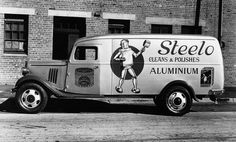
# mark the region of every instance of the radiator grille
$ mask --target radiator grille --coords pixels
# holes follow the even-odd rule
[[[56,68],[50,68],[48,77],[48,81],[49,81],[56,84],[57,83],[58,69]]]

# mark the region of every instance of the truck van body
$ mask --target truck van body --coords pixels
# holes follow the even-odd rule
[[[217,40],[213,37],[206,36],[174,35],[156,35],[151,34],[133,35],[120,34],[118,35],[108,35],[89,37],[78,39],[75,43],[68,61],[57,61],[41,62],[29,61],[23,71],[24,76],[16,83],[15,90],[18,95],[19,106],[28,112],[33,110],[26,106],[29,102],[25,103],[21,101],[22,96],[27,100],[27,96],[36,96],[26,92],[23,92],[31,87],[24,87],[32,83],[39,85],[48,94],[52,94],[58,97],[149,97],[154,98],[154,102],[163,106],[173,114],[181,115],[187,112],[191,108],[192,99],[200,98],[208,95],[213,96],[222,94],[224,82],[224,73],[223,60],[220,46]],[[39,99],[39,105],[35,105],[37,108],[44,99]],[[39,112],[34,108],[33,112]]]

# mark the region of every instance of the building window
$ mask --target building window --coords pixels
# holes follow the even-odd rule
[[[130,31],[130,21],[128,20],[117,20],[109,19],[108,26],[108,30],[110,34],[117,33],[129,33]]]
[[[151,27],[151,33],[168,34],[172,34],[172,25],[160,25],[152,24]]]
[[[27,54],[28,46],[28,16],[26,15],[21,15],[5,14],[4,33],[5,31],[4,42],[4,53],[20,53]]]
[[[181,26],[181,33],[184,34],[202,34],[202,27],[200,26],[197,27],[193,26]]]

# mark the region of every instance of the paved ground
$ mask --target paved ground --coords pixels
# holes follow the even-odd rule
[[[222,141],[236,141],[236,132],[234,131],[236,128],[236,114],[229,112],[220,113],[218,112],[193,112],[195,113],[190,113],[182,117],[173,117],[167,116],[136,113],[68,113],[44,113],[31,115],[15,114],[0,114],[0,141],[20,141],[24,142],[39,141],[45,142],[46,141],[58,142],[77,141],[129,141],[127,142],[136,141],[158,141],[194,142],[207,141],[211,142]]]
[[[20,141],[24,142],[39,141],[50,141],[54,142],[69,141],[167,141],[165,142],[174,141],[180,142],[185,141],[191,141],[195,142],[200,141],[236,141],[236,105],[235,98],[232,98],[228,101],[222,101],[217,104],[206,99],[203,99],[200,103],[194,102],[192,107],[191,112],[181,117],[168,116],[160,110],[155,107],[152,99],[107,99],[91,100],[81,99],[77,100],[67,99],[50,99],[50,100],[44,112],[37,114],[21,114],[17,111],[14,100],[14,95],[10,93],[10,88],[0,88],[0,141]]]
[[[103,101],[87,100],[58,100],[52,99],[49,103],[44,112],[37,114],[21,114],[16,112],[14,100],[10,98],[0,104],[0,141],[20,141],[24,142],[39,141],[63,142],[72,141],[134,141],[166,141],[179,142],[190,141],[194,142],[203,141],[208,141],[212,142],[219,141],[236,141],[236,103],[216,104],[209,102],[194,103],[191,112],[181,117],[167,116],[160,110],[156,109],[153,103],[148,103],[148,101],[144,101],[138,104],[134,101],[123,103],[120,101],[113,100],[111,104]]]

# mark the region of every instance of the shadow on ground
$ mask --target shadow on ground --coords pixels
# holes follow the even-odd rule
[[[83,112],[90,113],[118,113],[134,113],[153,114],[161,115],[164,114],[164,113],[152,104],[148,105],[136,104],[127,104],[129,103],[123,104],[112,104],[102,101],[83,99],[50,99],[48,102],[47,106],[44,111],[44,112],[57,113],[79,113]],[[0,111],[5,112],[10,112],[17,113],[19,112],[17,108],[15,103],[14,98],[9,98],[1,104],[0,105]]]
[[[8,99],[0,104],[0,111],[9,112],[18,112],[18,110],[15,103],[14,98],[8,98]]]
[[[102,101],[93,100],[81,99],[50,99],[47,106],[44,111],[44,112],[57,113],[79,113],[83,112],[88,113],[136,113],[146,114],[161,115],[167,115],[160,109],[159,109],[152,104],[144,104],[132,103],[112,104]],[[198,103],[194,103],[192,107],[191,112],[229,112],[236,111],[236,103],[216,104],[207,102],[207,103],[202,102]],[[5,112],[11,112],[15,113],[19,112],[14,101],[14,98],[10,98],[0,104],[0,111]]]
[[[153,105],[151,104],[142,105],[144,104],[131,104],[127,103],[119,104],[114,104],[102,101],[93,100],[81,99],[73,100],[69,99],[63,100],[54,99],[50,101],[45,110],[47,112],[58,112],[77,113],[81,112],[104,113],[133,113],[152,114],[164,114],[159,110]]]

